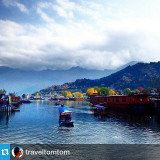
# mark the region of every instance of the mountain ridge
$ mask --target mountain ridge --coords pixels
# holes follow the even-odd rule
[[[1,75],[0,82],[0,89],[4,89],[8,92],[17,92],[18,95],[22,95],[24,93],[32,93],[43,88],[49,87],[49,86],[57,84],[62,84],[68,82],[74,81],[77,79],[86,78],[91,79],[95,79],[103,77],[115,72],[117,70],[108,70],[110,69],[101,70],[87,69],[80,67],[73,67],[69,69],[65,70],[53,70],[49,69],[40,71],[28,70],[27,72],[27,70],[12,68],[4,66],[0,66],[0,77]],[[129,65],[130,63],[126,64]]]
[[[55,91],[60,92],[64,90],[69,90],[75,92],[75,91],[86,92],[87,88],[94,87],[99,87],[103,86],[108,87],[115,89],[123,89],[128,88],[135,89],[139,87],[140,86],[144,88],[151,87],[156,87],[160,88],[160,62],[156,62],[144,63],[141,62],[131,66],[129,66],[115,73],[112,73],[111,75],[98,79],[93,80],[89,79],[77,79],[76,81],[63,84],[64,85],[58,85],[54,86],[54,85],[50,87],[40,91],[41,92],[46,92]]]

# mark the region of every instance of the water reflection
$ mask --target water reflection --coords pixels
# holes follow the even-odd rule
[[[117,119],[131,123],[147,124],[148,124],[151,122],[151,118],[155,115],[146,114],[140,113],[142,114],[137,113],[133,113],[125,111],[120,112],[120,111],[109,110],[108,112],[108,116],[113,118],[117,118]]]
[[[143,126],[150,126],[152,128],[156,128],[156,130],[160,130],[160,117],[159,113],[155,111],[154,113],[153,111],[149,112],[147,110],[147,112],[143,109],[138,111],[126,109],[120,108],[109,108],[107,109],[106,110],[106,115],[101,115],[96,112],[95,113],[93,109],[92,110],[94,113],[94,117],[99,121],[99,120],[103,121],[107,121],[109,119],[115,119],[115,121],[124,122],[128,123],[129,124],[135,124]]]
[[[64,134],[64,133],[73,131],[73,128],[72,127],[68,127],[60,126],[58,127],[58,131],[60,134]]]
[[[105,116],[95,115],[93,111],[87,102],[61,101],[64,105],[69,107],[73,112],[72,118],[74,122],[74,128],[60,127],[59,124],[59,115],[58,106],[55,105],[55,101],[34,101],[29,104],[22,104],[20,112],[6,113],[0,112],[0,139],[1,143],[29,143],[52,144],[50,143],[59,144],[70,144],[68,143],[77,144],[94,144],[105,144],[110,143],[117,144],[123,143],[127,144],[134,143],[140,144],[145,143],[160,143],[160,119],[158,114],[149,112],[150,113],[138,113],[122,110],[107,110],[107,115]]]
[[[8,125],[11,119],[11,117],[15,115],[15,113],[13,112],[0,112],[0,124],[2,125],[6,124],[4,125]]]

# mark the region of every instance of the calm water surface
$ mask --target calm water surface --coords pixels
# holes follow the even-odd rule
[[[10,113],[0,113],[0,143],[10,143],[31,144],[71,144],[144,144],[149,143],[156,144],[160,144],[160,128],[159,117],[154,115],[150,116],[129,115],[127,114],[119,113],[112,116],[102,117],[98,116],[96,117],[86,102],[74,102],[68,101],[64,102],[73,112],[73,121],[75,122],[75,126],[71,128],[65,127],[59,127],[58,123],[59,119],[58,106],[54,106],[55,102],[45,101],[35,101],[30,104],[23,104],[20,108],[20,112]]]

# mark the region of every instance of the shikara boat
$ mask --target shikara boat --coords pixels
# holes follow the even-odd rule
[[[20,111],[20,109],[18,108],[14,108],[16,107],[12,108],[12,111]]]
[[[29,99],[25,99],[20,102],[24,103],[32,103]]]
[[[60,108],[59,106],[59,125],[61,126],[70,127],[74,127],[74,123],[73,125],[74,122],[70,119],[72,119],[72,111],[71,111],[67,108],[62,105],[61,106]]]
[[[104,106],[96,105],[94,105],[94,113],[97,114],[102,115],[106,115],[106,112]]]

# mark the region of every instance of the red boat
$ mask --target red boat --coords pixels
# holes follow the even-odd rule
[[[90,98],[93,105],[99,104],[103,105],[102,104],[106,107],[115,107],[124,108],[128,108],[132,106],[153,106],[152,97],[150,95],[144,94],[138,94],[136,95],[127,95],[129,96],[124,95],[120,95],[104,96],[92,95]]]

